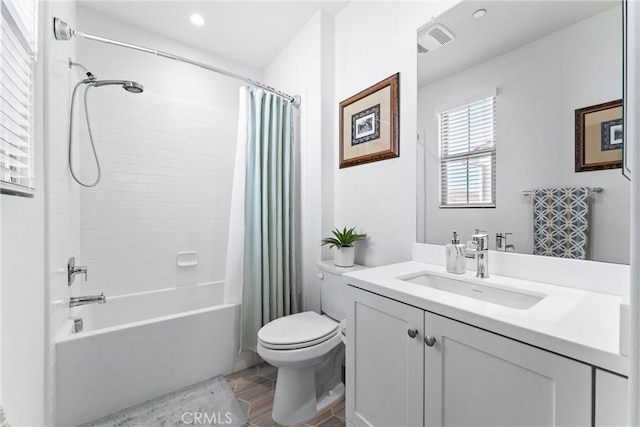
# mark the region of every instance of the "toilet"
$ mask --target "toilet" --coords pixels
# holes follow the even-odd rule
[[[344,333],[347,304],[345,297],[346,284],[341,281],[341,274],[365,268],[361,266],[345,267],[336,267],[332,261],[318,261],[318,277],[321,281],[321,314],[311,311],[304,312],[276,319],[259,329],[257,351],[264,361],[278,368],[278,372],[272,416],[276,423],[286,425],[300,423],[311,419],[324,409],[343,397],[345,389],[342,379],[342,372],[344,361]]]

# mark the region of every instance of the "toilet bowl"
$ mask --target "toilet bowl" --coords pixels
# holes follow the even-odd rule
[[[346,268],[333,266],[333,261],[323,261],[318,263],[320,270],[318,276],[321,280],[321,300],[322,314],[311,311],[295,314],[277,319],[263,326],[258,333],[257,351],[264,361],[278,368],[278,373],[272,415],[273,421],[285,425],[300,423],[313,418],[320,412],[343,397],[345,388],[341,378],[344,361],[343,331],[346,314],[346,302],[343,296],[347,286],[341,280],[342,273],[365,268],[360,266]]]

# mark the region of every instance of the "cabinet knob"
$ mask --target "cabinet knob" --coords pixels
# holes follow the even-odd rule
[[[436,342],[436,338],[432,336],[426,336],[424,339],[425,344],[430,347],[433,347]]]
[[[410,338],[415,338],[418,334],[418,330],[414,328],[415,329],[408,329],[408,331],[407,332]]]

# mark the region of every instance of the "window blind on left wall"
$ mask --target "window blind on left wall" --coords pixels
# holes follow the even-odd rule
[[[36,27],[37,5],[35,0],[0,0],[0,192],[8,194],[32,196],[34,189],[34,75],[36,56]]]

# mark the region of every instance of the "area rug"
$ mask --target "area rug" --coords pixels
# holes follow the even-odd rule
[[[0,409],[0,427],[10,427],[10,425],[6,419],[3,410],[1,406]]]
[[[247,418],[223,376],[221,375],[123,410],[83,425],[80,427],[118,427],[143,426],[147,427],[189,425],[243,426],[247,424]]]

